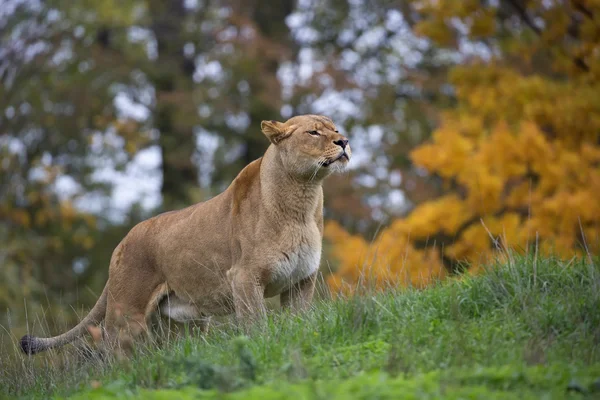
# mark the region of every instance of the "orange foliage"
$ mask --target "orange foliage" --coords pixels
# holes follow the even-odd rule
[[[358,282],[366,282],[378,289],[399,284],[421,288],[426,286],[437,280],[444,278],[447,274],[446,270],[442,265],[439,252],[432,248],[418,250],[414,248],[406,235],[400,234],[391,229],[384,231],[378,238],[375,244],[369,245],[362,237],[349,234],[335,222],[329,222],[326,226],[325,233],[326,237],[335,243],[333,250],[333,256],[340,261],[341,267],[336,273],[328,277],[328,283],[331,289],[336,292],[353,292]]]
[[[459,261],[466,261],[474,270],[498,257],[498,252],[508,249],[525,253],[537,244],[539,252],[555,254],[566,258],[600,251],[600,51],[600,27],[584,15],[577,38],[564,39],[569,21],[567,12],[577,13],[573,8],[559,9],[533,1],[527,11],[538,10],[548,29],[538,33],[535,39],[518,32],[509,38],[501,37],[504,53],[486,62],[480,61],[455,67],[450,76],[457,98],[457,107],[442,114],[441,123],[429,142],[417,148],[411,155],[414,164],[443,179],[449,191],[444,196],[418,205],[407,217],[394,221],[370,244],[361,237],[351,236],[334,223],[328,223],[325,236],[333,243],[333,255],[340,263],[340,269],[329,278],[329,285],[335,291],[355,285],[363,278],[379,288],[387,284],[408,284],[422,286],[444,276]],[[468,38],[488,37],[496,33],[496,9],[483,9],[473,1],[419,1],[417,8],[423,16],[415,31],[447,46],[451,19],[459,18],[469,30]],[[547,58],[549,71],[536,71],[531,64],[532,53]],[[587,12],[600,17],[600,7],[584,1]]]

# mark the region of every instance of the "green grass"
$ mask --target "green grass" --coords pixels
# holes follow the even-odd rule
[[[310,312],[300,315],[273,313],[266,324],[244,337],[234,326],[222,325],[203,338],[185,334],[159,345],[138,346],[137,353],[131,362],[81,362],[65,352],[33,359],[18,357],[9,361],[11,368],[0,369],[0,397],[104,399],[179,399],[266,399],[361,398],[366,399],[489,398],[600,398],[600,263],[585,261],[562,262],[554,259],[532,259],[518,258],[507,265],[499,266],[480,276],[451,280],[425,290],[395,290],[318,303]]]

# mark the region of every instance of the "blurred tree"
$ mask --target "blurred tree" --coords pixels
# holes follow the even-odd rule
[[[94,169],[93,159],[101,153],[117,165],[123,165],[127,160],[114,150],[114,135],[123,129],[136,130],[135,121],[119,121],[112,100],[112,83],[129,83],[128,72],[116,63],[105,69],[97,55],[99,42],[91,40],[84,24],[78,24],[47,2],[3,2],[0,24],[1,37],[0,49],[0,150],[2,162],[0,168],[0,237],[3,244],[0,254],[0,308],[22,309],[24,295],[34,305],[48,301],[53,308],[57,297],[64,295],[65,301],[73,303],[77,295],[77,285],[88,282],[87,257],[97,238],[97,218],[74,207],[75,195],[60,190],[67,187],[74,193],[84,186],[87,191],[106,192],[107,186],[90,179]],[[145,134],[136,135],[136,141],[145,141]]]
[[[371,247],[360,237],[350,236],[333,223],[328,226],[327,233],[341,262],[341,269],[329,279],[331,287],[338,290],[344,281],[355,285],[364,272],[378,284],[399,283],[421,285],[469,264],[473,270],[497,257],[507,256],[507,249],[525,252],[555,253],[566,258],[600,251],[600,209],[597,197],[600,192],[600,50],[600,6],[590,1],[549,2],[545,1],[417,1],[411,2],[415,31],[443,46],[457,48],[482,47],[481,56],[463,57],[461,65],[452,69],[450,79],[459,103],[444,113],[431,141],[411,151],[414,164],[443,180],[446,194],[417,206],[408,217],[396,220],[378,236]]]
[[[183,0],[164,1],[158,0],[148,0],[147,4],[152,34],[156,41],[156,57],[153,63],[148,63],[148,75],[155,92],[155,102],[152,115],[153,123],[159,134],[159,144],[162,160],[162,182],[161,191],[164,209],[179,208],[194,203],[191,194],[198,183],[198,170],[192,159],[195,149],[194,126],[198,120],[195,102],[193,98],[195,63],[194,59],[200,43],[208,38],[200,32],[196,25],[204,19],[186,8]]]
[[[262,156],[269,143],[259,129],[262,120],[283,118],[280,112],[282,105],[280,81],[277,74],[281,63],[293,56],[294,49],[285,20],[292,10],[294,2],[290,0],[274,3],[263,0],[228,2],[227,25],[218,33],[216,43],[201,59],[201,64],[206,66],[199,75],[197,92],[202,104],[200,108],[201,122],[199,132],[200,140],[217,139],[219,144],[212,159],[210,184],[214,194],[224,189],[245,165]]]
[[[285,64],[280,72],[283,77],[295,77],[286,81],[284,96],[290,114],[313,112],[330,115],[350,138],[355,156],[351,164],[352,170],[345,176],[331,178],[326,187],[326,216],[339,222],[347,229],[370,237],[392,216],[402,215],[425,198],[430,198],[441,193],[440,179],[423,174],[410,163],[409,152],[426,139],[437,122],[437,108],[453,103],[453,92],[445,85],[447,68],[454,64],[453,52],[438,49],[429,42],[414,35],[410,28],[413,22],[403,2],[380,1],[304,0],[287,20],[300,49],[294,62]]]

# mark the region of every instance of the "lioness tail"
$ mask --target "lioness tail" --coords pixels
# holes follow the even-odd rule
[[[40,338],[29,335],[24,335],[20,341],[20,346],[23,352],[30,355],[52,348],[61,346],[71,342],[86,332],[88,326],[100,323],[105,317],[108,293],[106,285],[100,297],[88,315],[78,324],[73,328],[65,333],[51,338]]]

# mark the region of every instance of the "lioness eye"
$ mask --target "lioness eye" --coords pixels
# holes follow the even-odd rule
[[[319,132],[315,130],[311,131],[308,131],[309,134],[316,136],[320,136]]]

